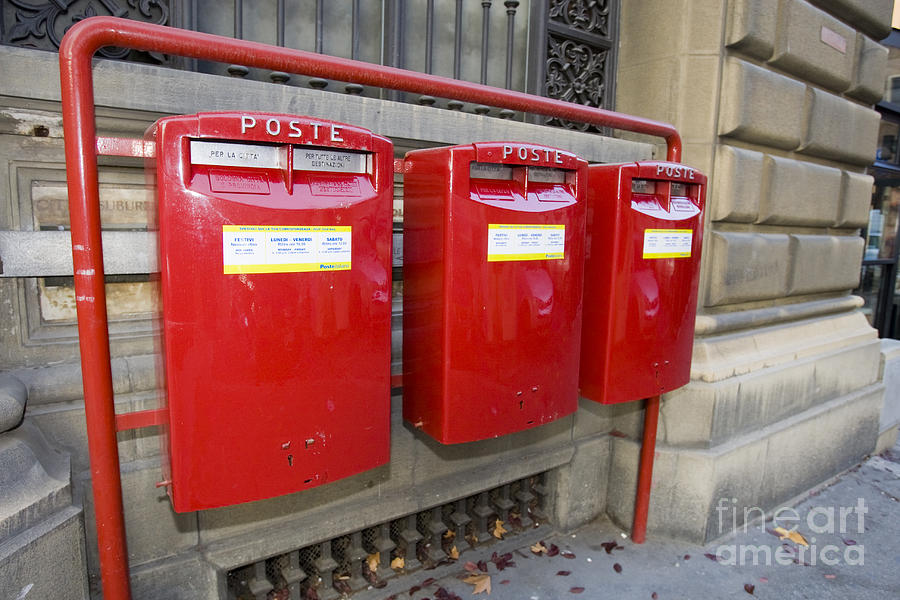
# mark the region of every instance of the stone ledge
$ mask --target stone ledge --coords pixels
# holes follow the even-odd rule
[[[649,535],[674,537],[704,544],[729,532],[718,530],[716,505],[719,498],[735,499],[736,506],[757,507],[767,511],[813,487],[857,463],[874,448],[877,436],[878,409],[884,389],[882,385],[877,384],[817,406],[769,427],[758,430],[707,450],[691,450],[666,446],[657,446],[648,524]],[[607,511],[614,521],[624,526],[632,520],[640,444],[628,438],[613,438]]]

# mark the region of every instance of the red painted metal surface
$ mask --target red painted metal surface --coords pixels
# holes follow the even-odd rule
[[[150,409],[152,410],[135,411],[127,413],[117,414],[115,417],[116,431],[123,431],[153,426],[168,424],[169,415],[167,409]]]
[[[661,162],[645,162],[613,165],[594,165],[589,168],[588,205],[588,253],[585,265],[585,304],[580,377],[582,395],[606,404],[634,401],[658,395],[685,385],[689,381],[698,285],[707,176],[681,164]]]
[[[656,395],[647,399],[645,403],[644,424],[638,476],[632,532],[632,540],[639,545],[645,541],[652,481],[653,470],[660,403],[660,396]]]
[[[668,161],[680,161],[682,145],[677,131],[671,125],[584,106],[444,78],[272,46],[107,17],[92,17],[75,24],[65,35],[60,46],[60,72],[75,283],[88,439],[94,494],[103,594],[109,600],[125,600],[130,596],[112,386],[100,227],[92,64],[93,54],[103,46],[116,46],[257,67],[440,96],[622,129],[666,138]]]
[[[442,443],[458,443],[496,437],[553,421],[576,410],[584,247],[586,162],[569,153],[534,145],[506,143],[478,143],[470,145],[413,151],[407,154],[404,182],[404,418]]]
[[[96,142],[96,151],[98,155],[105,155],[120,156],[140,158],[151,158],[155,157],[156,148],[154,142],[140,139],[128,138],[102,137],[97,137]]]
[[[393,183],[393,143],[366,130],[321,119],[256,113],[210,113],[160,119],[146,134],[157,143],[156,182],[158,202],[165,378],[170,424],[166,431],[169,461],[164,471],[175,511],[184,512],[258,500],[314,487],[384,464],[389,459],[391,254]]]

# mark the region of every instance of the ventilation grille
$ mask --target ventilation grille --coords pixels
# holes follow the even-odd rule
[[[227,600],[330,600],[375,586],[380,587],[387,579],[452,561],[453,557],[494,541],[498,519],[502,522],[504,538],[546,523],[546,473],[541,473],[475,495],[404,516],[381,524],[233,569],[227,573]]]

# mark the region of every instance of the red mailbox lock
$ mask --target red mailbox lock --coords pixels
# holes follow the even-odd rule
[[[155,142],[163,321],[163,356],[168,408],[166,477],[176,512],[222,506],[281,495],[333,481],[385,463],[389,459],[392,143],[361,128],[308,117],[250,113],[213,113],[160,119],[146,133]]]
[[[442,443],[459,443],[495,437],[547,423],[573,412],[577,406],[577,380],[583,272],[586,162],[567,152],[532,144],[478,143],[470,145],[419,150],[407,153],[404,186],[404,419]]]
[[[696,170],[677,163],[646,162],[628,164],[592,165],[589,169],[588,206],[589,235],[585,271],[585,304],[580,379],[581,391],[584,396],[601,403],[619,403],[652,397],[682,386],[689,382],[703,226],[703,216],[707,177]]]

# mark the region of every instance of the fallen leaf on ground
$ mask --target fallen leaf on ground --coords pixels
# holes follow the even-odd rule
[[[463,580],[463,582],[474,586],[472,593],[474,595],[486,592],[489,596],[491,593],[491,579],[489,575],[483,574],[471,575]]]
[[[488,572],[487,562],[483,560],[479,560],[477,564],[478,569],[484,573]]]
[[[434,596],[436,600],[462,600],[459,596],[451,592],[448,592],[444,587],[439,587],[435,592]]]
[[[492,533],[493,536],[498,539],[503,539],[503,534],[507,533],[507,530],[503,526],[503,521],[496,519],[494,527]]]
[[[762,583],[768,583],[769,581],[767,577],[760,577],[759,580]]]
[[[375,572],[377,569],[380,562],[380,552],[376,552],[368,555],[366,561],[368,567],[370,571]]]
[[[511,553],[506,553],[502,555],[498,555],[495,551],[490,560],[494,563],[498,570],[501,571],[508,567],[515,567],[516,563],[512,560],[513,556]]]
[[[574,559],[577,557],[576,556],[573,552],[569,551],[563,551],[559,553],[561,554],[560,555],[567,559]]]
[[[781,527],[775,527],[775,532],[779,535],[780,539],[789,539],[794,542],[800,545],[806,546],[808,547],[809,545],[806,539],[798,532],[794,530],[789,531]]]
[[[421,590],[421,586],[417,585],[413,585],[409,590],[409,596],[413,596],[416,593]]]
[[[658,594],[655,592],[654,591],[651,595],[651,599],[653,600],[657,600],[658,598]]]
[[[455,545],[450,548],[448,555],[451,559],[456,560],[459,558],[459,552],[456,546]]]
[[[568,576],[572,573],[569,571],[565,571],[561,570],[556,573],[557,576]]]
[[[558,555],[560,552],[559,548],[555,544],[551,544],[547,552],[547,556],[552,557]]]
[[[754,594],[755,586],[751,584],[744,584],[744,589],[748,594],[752,595]]]
[[[391,561],[390,566],[393,569],[403,569],[405,565],[405,561],[403,557],[396,557]]]
[[[422,582],[420,586],[425,587],[432,585],[436,580],[433,578],[428,578]]]
[[[617,549],[618,545],[617,541],[611,541],[605,542],[600,544],[606,552],[608,554],[612,554],[613,550]]]
[[[538,542],[530,547],[531,552],[538,555],[542,554],[546,554],[548,551],[547,547],[542,542]]]
[[[445,539],[451,539],[455,538],[455,534],[456,535],[454,530],[448,529],[443,535],[444,540]]]
[[[510,580],[506,579],[501,581],[500,582],[501,585],[505,585],[510,583]]]
[[[617,573],[621,573],[623,569],[621,565],[619,563],[615,563],[613,566],[614,569]]]
[[[464,565],[464,569],[469,572],[473,572],[477,570],[478,568],[479,567],[475,563],[471,561],[467,561]]]
[[[717,562],[718,562],[718,558],[715,554],[709,553],[704,553],[704,556],[710,560]]]
[[[585,588],[583,587],[574,587],[570,588],[569,592],[575,594],[580,594],[584,592]]]
[[[826,574],[824,577],[827,579],[835,579],[836,577],[836,575],[832,574]]]

